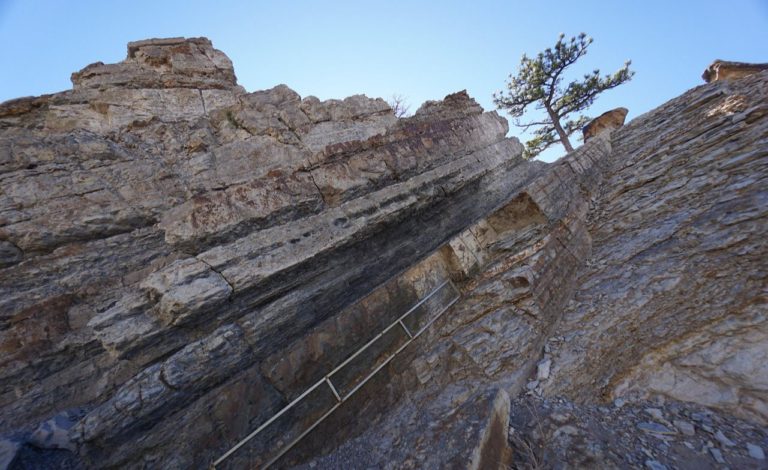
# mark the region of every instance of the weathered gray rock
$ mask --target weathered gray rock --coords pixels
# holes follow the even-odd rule
[[[638,424],[638,429],[649,433],[656,434],[675,434],[676,432],[661,424],[653,422],[643,422]]]
[[[416,286],[432,279],[431,273],[448,277],[458,284],[463,296],[430,326],[383,371],[362,387],[352,405],[343,404],[326,420],[322,422],[279,462],[284,465],[301,462],[316,455],[332,452],[338,443],[366,432],[366,422],[358,420],[360,406],[372,415],[386,414],[406,397],[415,402],[414,388],[421,391],[415,407],[428,408],[439,391],[455,385],[477,391],[490,384],[519,391],[535,371],[548,326],[561,310],[569,295],[568,284],[589,250],[590,241],[581,220],[587,207],[586,200],[597,187],[604,161],[610,154],[610,142],[599,137],[575,153],[571,159],[562,161],[537,176],[514,197],[450,241],[433,255],[415,266],[408,276]],[[325,343],[329,335],[327,330],[307,337],[307,341]],[[292,370],[314,369],[313,358],[302,353],[306,366],[293,367]],[[307,347],[291,349],[287,354],[292,355],[294,351],[306,351]],[[535,380],[530,387],[538,390]],[[392,428],[403,427],[393,422]]]
[[[718,449],[714,447],[709,447],[707,448],[712,457],[717,463],[721,464],[725,464],[726,462],[721,451]]]
[[[40,449],[63,449],[71,451],[76,451],[76,447],[69,437],[69,431],[80,417],[69,413],[61,413],[39,424],[37,428],[32,432],[28,440],[29,443]]]
[[[757,460],[765,460],[765,455],[763,450],[761,447],[751,443],[747,443],[746,447],[749,455],[753,458]]]
[[[227,56],[214,48],[208,38],[169,38],[137,41],[129,43],[127,59],[119,64],[111,64],[95,63],[78,72],[72,74],[72,79],[75,89],[117,87],[140,88],[187,88],[202,89],[231,88],[236,86],[236,80],[232,64]]]
[[[154,466],[187,468],[207,465],[279,409],[302,382],[274,363],[282,350],[305,339],[315,329],[442,246],[454,236],[501,205],[540,172],[544,165],[521,160],[521,143],[506,137],[507,123],[495,113],[485,113],[464,91],[429,104],[413,118],[397,120],[385,101],[359,95],[340,100],[304,99],[284,85],[250,94],[237,85],[231,62],[205,38],[145,40],[129,44],[127,58],[119,64],[93,64],[74,74],[72,91],[0,104],[0,378],[0,436],[36,426],[68,408],[83,407],[87,413],[68,433],[87,465],[106,467]],[[350,338],[344,330],[320,350],[339,347],[333,358],[366,339],[367,331]],[[387,316],[387,309],[379,309],[373,324]]]
[[[719,430],[715,433],[715,437],[720,444],[725,447],[731,447],[735,445],[735,443],[729,439],[728,438],[721,430]]]
[[[675,427],[682,433],[687,436],[695,436],[695,429],[694,425],[686,421],[682,420],[674,420],[673,422]]]
[[[504,469],[509,468],[511,455],[508,440],[510,401],[506,392],[502,390],[488,390],[473,394],[460,387],[449,387],[425,408],[417,409],[406,404],[393,410],[379,429],[369,431],[343,445],[331,455],[318,458],[295,468],[303,470],[313,468],[327,469],[336,468],[464,468],[473,470],[486,469]]]
[[[145,313],[149,311],[151,303],[144,292],[130,292],[125,295],[110,308],[90,319],[87,325],[93,330],[94,334],[104,348],[112,355],[116,357],[123,357],[156,340],[157,333],[162,329],[159,320]]]
[[[648,460],[645,462],[645,466],[650,470],[667,470],[667,467],[659,462],[655,460]]]
[[[718,449],[707,433],[700,433],[694,437],[681,434],[651,434],[638,428],[645,418],[645,412],[651,403],[643,400],[618,408],[608,409],[597,403],[575,403],[563,398],[548,399],[525,395],[512,401],[510,423],[512,427],[510,434],[515,465],[522,467],[537,465],[542,468],[721,468],[708,449],[715,447],[730,468],[756,468],[761,464],[748,455],[747,446],[750,441],[763,443],[768,441],[765,429],[724,413],[710,413],[711,418],[737,443],[737,447]],[[675,423],[702,410],[698,405],[668,400],[663,404],[655,403],[656,408]]]
[[[550,374],[551,366],[551,359],[545,359],[537,364],[537,380],[540,381],[548,379]]]
[[[250,350],[241,330],[234,325],[227,325],[216,330],[210,335],[187,346],[167,359],[145,369],[122,386],[113,397],[90,413],[73,428],[69,435],[78,442],[105,441],[124,436],[137,427],[154,424],[156,419],[185,404],[179,399],[192,396],[219,383],[244,367],[250,356]]]
[[[766,139],[765,73],[727,85],[700,87],[612,133],[594,139],[535,178],[512,202],[449,243],[449,270],[462,284],[463,297],[401,359],[396,357],[385,382],[392,389],[437,389],[451,383],[500,383],[515,391],[542,388],[547,395],[569,395],[577,400],[590,401],[600,397],[641,392],[649,383],[632,371],[637,366],[675,389],[668,396],[718,407],[761,422],[762,390],[765,308],[760,299],[764,274],[760,263],[768,249],[759,235],[765,226],[762,185],[768,175],[761,149]],[[548,381],[527,381],[538,369],[539,353],[547,338],[564,338],[547,344],[553,357]],[[679,372],[691,375],[691,380],[681,381],[681,374],[667,375],[657,361],[680,354],[681,345],[696,361],[680,361]],[[339,432],[332,425],[322,426],[307,438],[318,446],[305,445],[305,456],[317,451],[320,437]],[[642,423],[649,433],[665,439],[678,434],[670,424]],[[373,405],[377,397],[355,407],[387,411]],[[728,384],[732,398],[720,392],[722,380]],[[724,144],[739,135],[739,145]],[[664,390],[652,382],[653,392]]]
[[[530,381],[532,392],[583,401],[654,395],[699,403],[763,423],[767,418],[768,311],[764,300],[768,169],[764,150],[768,128],[766,72],[701,86],[612,132],[599,132],[581,147],[552,165],[523,161],[520,142],[506,137],[507,123],[495,113],[487,113],[463,91],[425,104],[410,118],[396,119],[385,101],[360,96],[328,101],[301,97],[284,85],[250,94],[237,85],[231,62],[205,38],[131,42],[126,60],[114,65],[94,64],[73,75],[74,90],[0,104],[0,416],[0,436],[24,435],[93,467],[204,468],[297,399],[264,433],[219,467],[304,464],[322,453],[329,463],[427,467],[496,465],[505,460],[507,392],[520,393]],[[585,435],[564,413],[551,434],[564,446]],[[678,435],[660,411],[640,428],[665,438]],[[84,410],[72,427],[43,425],[67,409]],[[718,423],[690,416],[703,431],[715,434]],[[9,456],[33,445],[6,439]],[[343,452],[371,446],[377,450],[363,459]],[[603,450],[582,457],[584,465],[609,458]]]
[[[567,337],[552,350],[553,362],[552,378],[544,385],[544,394],[579,398],[661,395],[719,408],[765,424],[768,417],[766,405],[768,350],[768,311],[764,299],[765,273],[763,260],[768,252],[764,238],[754,235],[768,228],[765,187],[768,173],[764,151],[768,122],[766,110],[768,77],[764,71],[735,81],[722,81],[699,87],[636,119],[611,135],[614,165],[590,216],[588,229],[593,241],[591,254],[577,281],[579,286],[554,335]],[[741,104],[738,108],[726,107],[736,96]]]
[[[645,413],[649,415],[657,421],[661,422],[665,422],[664,416],[662,410],[661,410],[657,408],[645,408]]]
[[[213,308],[222,306],[232,293],[232,288],[220,274],[214,271],[206,264],[193,258],[176,261],[159,271],[153,273],[140,283],[140,287],[146,291],[149,298],[157,303],[156,313],[165,325],[177,325],[188,321],[195,316]]]
[[[15,264],[21,261],[23,257],[22,251],[17,247],[11,243],[6,241],[0,241],[0,268],[1,268]]]

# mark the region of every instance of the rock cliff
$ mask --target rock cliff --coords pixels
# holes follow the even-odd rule
[[[0,465],[48,464],[81,468],[235,468],[308,464],[352,468],[367,465],[407,468],[506,465],[513,457],[506,440],[511,396],[523,391],[585,402],[664,396],[715,408],[762,425],[768,422],[768,305],[766,301],[768,138],[768,73],[703,85],[616,130],[609,129],[554,164],[525,161],[503,118],[482,108],[463,91],[423,105],[412,117],[397,119],[385,101],[358,95],[340,101],[301,97],[284,85],[250,94],[237,84],[232,63],[205,38],[130,42],[126,60],[117,64],[95,63],[72,75],[72,91],[2,103],[0,112]]]

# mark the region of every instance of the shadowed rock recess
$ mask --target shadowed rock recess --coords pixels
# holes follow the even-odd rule
[[[507,121],[461,92],[424,104],[412,117],[397,119],[386,102],[361,95],[326,101],[300,96],[284,85],[250,94],[237,84],[232,63],[205,38],[130,42],[126,60],[117,64],[95,63],[72,75],[73,91],[0,103],[0,469],[9,468],[287,468],[505,468],[521,463],[508,432],[517,394],[524,392],[586,403],[667,398],[712,408],[763,427],[768,421],[768,108],[768,71],[702,85],[617,129],[601,132],[553,165],[522,160],[519,140],[507,137]]]

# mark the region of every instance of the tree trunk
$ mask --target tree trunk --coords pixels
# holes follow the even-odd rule
[[[558,135],[562,144],[565,148],[567,152],[571,152],[574,150],[571,144],[565,131],[560,124],[558,116],[555,114],[549,106],[545,106],[549,116]]]

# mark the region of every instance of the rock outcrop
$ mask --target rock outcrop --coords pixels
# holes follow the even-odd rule
[[[545,387],[546,394],[566,394],[582,400],[601,394],[607,398],[631,394],[643,396],[658,394],[720,408],[747,419],[768,424],[768,388],[766,384],[768,351],[765,259],[768,247],[764,238],[756,235],[768,228],[766,207],[768,166],[765,150],[768,134],[768,76],[762,72],[746,78],[699,87],[624,126],[612,137],[616,166],[603,187],[603,197],[589,216],[593,247],[591,257],[579,275],[579,286],[554,335],[565,339],[552,348],[553,372]]]
[[[768,72],[703,85],[621,127],[627,110],[618,108],[595,121],[586,144],[553,164],[524,161],[518,139],[508,138],[506,121],[461,92],[424,104],[411,118],[397,119],[385,101],[360,95],[340,100],[304,99],[284,85],[249,93],[237,84],[232,63],[205,38],[148,40],[129,44],[127,59],[119,64],[94,64],[72,75],[74,90],[0,104],[0,462],[12,467],[45,463],[78,468],[254,468],[266,465],[338,468],[492,467],[509,465],[509,397],[524,393],[566,397],[578,403],[665,397],[711,407],[761,425],[768,422],[768,304],[766,300],[768,204]]]
[[[624,125],[625,118],[628,112],[628,108],[616,108],[602,114],[588,123],[582,130],[583,136],[583,141],[585,142],[594,137],[611,131],[619,128]]]
[[[330,455],[315,461],[321,466],[340,457],[360,456],[351,466],[370,466],[365,449],[378,449],[374,429],[405,429],[415,420],[413,408],[428,410],[443,389],[463,383],[469,393],[499,386],[511,392],[569,398],[579,403],[599,404],[613,400],[672,399],[707,406],[752,422],[757,448],[767,443],[765,406],[768,396],[764,389],[768,317],[764,261],[768,248],[760,234],[768,227],[764,188],[768,174],[768,156],[764,150],[768,137],[768,74],[762,73],[742,79],[699,87],[618,129],[595,138],[533,178],[510,203],[468,229],[448,245],[464,247],[466,270],[455,279],[462,295],[427,331],[395,359],[356,407],[381,416],[380,421],[350,432],[353,414],[342,414],[308,435],[282,462],[288,466],[330,451]],[[736,453],[708,442],[702,451],[712,466],[726,462],[748,462],[746,448]],[[583,455],[586,468],[622,462],[612,455]],[[336,450],[322,438],[346,433],[359,436]],[[419,461],[418,449],[400,455],[401,462]],[[671,453],[656,457],[670,464],[680,457]],[[565,439],[580,439],[583,432],[571,427],[576,433]],[[423,428],[441,427],[437,418]]]
[[[708,83],[719,80],[736,79],[742,78],[747,76],[764,70],[768,70],[768,63],[759,64],[729,61],[716,60],[702,73],[702,79]]]
[[[236,84],[232,63],[206,39],[169,39],[130,43],[126,61],[115,65],[94,64],[73,75],[73,91],[7,102],[0,106],[1,247],[0,302],[1,349],[0,432],[26,442],[37,424],[65,411],[80,410],[81,418],[70,432],[71,444],[86,466],[153,466],[183,468],[211,462],[292,398],[274,371],[279,352],[395,275],[424,258],[471,223],[505,202],[544,166],[522,160],[519,141],[505,137],[508,124],[495,113],[485,113],[464,91],[424,105],[410,118],[397,120],[384,100],[355,96],[342,100],[302,99],[285,85],[248,94]],[[343,332],[320,349],[366,341],[365,332]],[[419,294],[409,285],[394,293],[403,305]]]

